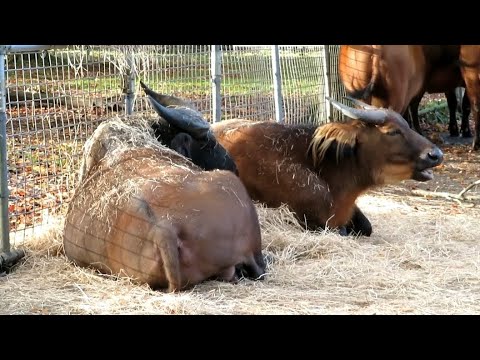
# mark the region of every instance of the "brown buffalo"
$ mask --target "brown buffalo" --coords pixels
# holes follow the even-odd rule
[[[261,250],[261,234],[256,210],[243,184],[233,172],[225,170],[205,171],[180,154],[158,143],[149,126],[140,127],[128,125],[119,120],[105,122],[100,125],[86,144],[82,178],[69,205],[64,228],[64,247],[66,256],[81,266],[92,266],[101,272],[129,276],[156,289],[166,288],[170,291],[182,290],[211,278],[216,278],[228,281],[236,281],[240,273],[252,279],[262,278],[265,273],[265,264]]]
[[[355,98],[364,100],[372,105],[389,108],[404,115],[417,131],[421,133],[418,118],[418,105],[425,92],[432,93],[445,93],[449,107],[450,116],[449,129],[451,137],[459,135],[455,111],[456,107],[455,88],[465,86],[459,62],[461,45],[341,45],[339,59],[339,74],[348,94]],[[469,111],[469,97],[464,97],[461,128],[462,137],[472,137],[468,121]]]
[[[409,107],[410,111],[407,115],[411,120],[414,128],[421,134],[421,131],[418,119],[418,107],[422,98],[425,93],[444,93],[447,100],[449,111],[449,128],[450,136],[459,136],[459,131],[456,118],[457,102],[455,91],[456,87],[465,87],[465,83],[462,76],[459,61],[460,45],[421,45],[427,66],[425,74],[425,78],[423,87],[420,93],[412,99]],[[473,137],[469,125],[470,105],[468,96],[464,96],[462,103],[462,118],[460,131],[463,137]]]
[[[240,177],[252,198],[271,207],[277,207],[283,203],[287,204],[306,225],[313,230],[326,227],[339,229],[342,234],[354,232],[369,236],[372,231],[371,224],[355,203],[358,196],[374,187],[410,179],[425,181],[433,178],[432,168],[440,164],[443,158],[441,150],[425,138],[409,128],[407,122],[395,111],[383,109],[353,109],[331,100],[332,104],[357,121],[329,123],[320,126],[288,125],[271,122],[254,122],[246,120],[233,120],[223,121],[212,125],[212,130],[217,139],[227,150],[236,162]]]
[[[405,113],[410,102],[422,90],[424,82],[424,75],[428,69],[421,45],[341,45],[339,55],[339,74],[348,94],[355,98],[362,99],[374,106],[388,108],[400,113]]]

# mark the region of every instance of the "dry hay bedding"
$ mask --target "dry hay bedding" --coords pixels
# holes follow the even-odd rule
[[[374,226],[374,232],[370,238],[343,237],[328,231],[314,233],[306,231],[301,227],[287,208],[271,209],[256,204],[262,228],[263,248],[273,261],[268,266],[267,278],[263,282],[244,280],[237,284],[207,281],[187,291],[171,294],[151,290],[147,285],[138,285],[128,279],[99,274],[91,269],[76,267],[66,259],[62,251],[63,218],[48,233],[24,243],[28,254],[20,266],[7,276],[0,279],[0,314],[283,314],[480,314],[480,280],[479,273],[480,247],[472,229],[480,229],[480,217],[476,208],[459,207],[452,215],[451,204],[440,199],[422,200],[417,197],[399,196],[384,189],[364,194],[358,202]]]

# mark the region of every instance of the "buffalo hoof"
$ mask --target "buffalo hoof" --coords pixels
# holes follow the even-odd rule
[[[340,236],[348,236],[348,234],[347,230],[345,226],[343,226],[339,228],[338,231]]]
[[[350,229],[350,232],[349,230],[348,235],[355,236],[363,236],[370,237],[372,233],[372,229],[371,227],[368,229],[358,230]]]
[[[242,278],[246,278],[247,276],[247,272],[244,266],[244,264],[239,264],[235,266],[235,276],[237,280],[237,281]]]
[[[239,279],[264,280],[265,271],[257,265],[251,265],[247,264],[243,263],[245,264],[239,264],[235,266],[234,276]]]
[[[471,133],[470,129],[467,131],[462,131],[462,137],[465,138],[469,138],[473,137],[472,133]]]
[[[365,236],[370,237],[372,233],[372,229],[371,225],[367,226],[366,226],[362,229],[354,229],[350,227],[346,227],[344,226],[339,229],[339,234],[342,236]]]
[[[449,130],[450,134],[450,137],[458,137],[459,135],[459,133],[458,128],[453,128],[455,129],[451,129]]]

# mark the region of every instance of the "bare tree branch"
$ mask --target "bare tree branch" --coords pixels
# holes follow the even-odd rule
[[[480,183],[480,179],[472,183],[462,190],[458,195],[458,196],[463,197],[464,194],[476,185],[479,185]]]
[[[419,189],[411,190],[412,193],[416,195],[427,196],[440,197],[445,198],[451,200],[459,201],[466,200],[480,200],[480,195],[467,196],[464,194],[475,186],[480,184],[480,179],[468,185],[457,194],[446,192],[436,192],[423,190]]]

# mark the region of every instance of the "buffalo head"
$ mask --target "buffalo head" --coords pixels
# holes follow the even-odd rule
[[[441,164],[443,160],[443,154],[441,150],[426,138],[411,129],[405,119],[398,113],[390,109],[378,108],[354,99],[348,98],[361,108],[352,108],[328,98],[332,105],[349,117],[358,120],[357,126],[359,130],[354,132],[350,132],[351,136],[350,144],[357,155],[364,159],[357,159],[362,163],[375,162],[370,165],[375,171],[373,175],[375,184],[389,184],[408,179],[423,181],[431,180],[433,176],[432,168]]]
[[[140,80],[140,83],[154,109],[161,118],[158,122],[153,124],[153,129],[157,138],[160,142],[192,160],[193,163],[205,170],[222,169],[229,170],[238,175],[238,171],[235,163],[224,147],[219,144],[210,129],[210,124],[205,120],[200,112],[196,110],[191,103],[175,97],[157,93],[150,89]]]

